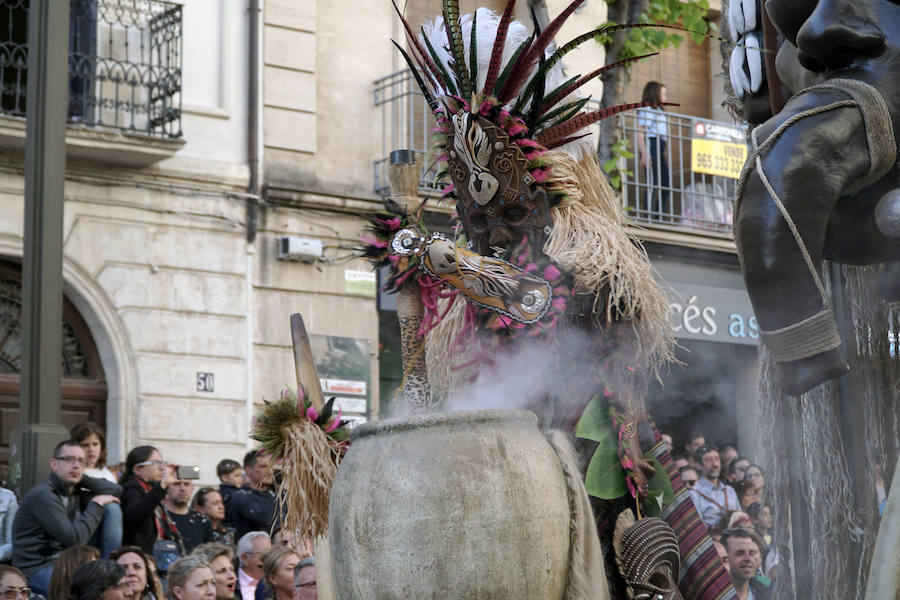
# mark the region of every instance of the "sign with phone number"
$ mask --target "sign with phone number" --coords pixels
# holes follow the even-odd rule
[[[734,127],[713,123],[694,121],[691,150],[691,167],[693,172],[738,179],[747,157],[747,147],[743,130],[738,127]]]

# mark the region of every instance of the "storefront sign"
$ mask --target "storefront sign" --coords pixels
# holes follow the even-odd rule
[[[339,407],[344,414],[360,414],[365,415],[367,412],[367,399],[364,397],[360,398],[340,397],[335,397],[335,408]]]
[[[738,179],[747,157],[746,135],[742,128],[703,121],[694,121],[692,127],[691,162],[691,168],[693,172]]]
[[[340,407],[343,413],[354,413],[356,418],[368,415],[369,399],[369,375],[371,368],[371,356],[368,339],[310,334],[309,338],[312,352],[315,359],[321,388],[326,400],[332,397],[336,397],[335,406]]]
[[[374,272],[351,270],[348,269],[344,271],[345,285],[345,293],[369,297],[376,297],[376,277]]]
[[[756,345],[759,337],[759,328],[746,292],[739,289],[723,288],[677,282],[667,282],[663,284],[669,294],[670,302],[670,315],[673,331],[678,338],[752,345]]]
[[[325,384],[323,391],[327,393],[340,394],[366,395],[367,381],[342,380],[334,379],[325,379]]]

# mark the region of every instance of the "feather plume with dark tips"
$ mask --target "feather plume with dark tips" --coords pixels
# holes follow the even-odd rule
[[[638,108],[659,106],[662,104],[655,102],[642,102],[615,106],[592,112],[580,114],[567,121],[555,125],[539,133],[536,137],[537,141],[543,146],[550,149],[563,145],[565,140],[579,130],[601,120],[622,112]],[[664,105],[679,106],[675,103],[662,103]]]
[[[437,102],[428,89],[426,85],[412,61],[412,60],[408,53],[398,44],[393,40],[391,40],[403,57],[407,64],[409,69],[413,76],[431,110],[435,111],[439,106]]]
[[[483,93],[489,95],[494,95],[494,88],[500,70],[503,52],[510,22],[512,21],[512,16],[516,0],[507,0],[506,6],[497,27],[495,38]]]
[[[472,93],[472,86],[465,60],[463,39],[460,25],[458,0],[443,0],[443,9],[444,24],[447,35],[450,53],[453,58],[452,70],[456,73],[459,90],[463,98],[468,99]]]
[[[598,76],[609,71],[643,59],[652,56],[658,55],[658,52],[648,54],[621,60],[611,64],[601,67],[569,84],[566,85],[547,98],[541,105],[541,114],[556,105],[559,101],[568,96],[584,85]]]
[[[421,45],[408,22],[403,16],[395,0],[391,1],[404,27],[409,42],[411,47],[415,48],[417,53],[421,59],[428,68],[429,74],[429,78],[435,79],[437,83],[446,88],[445,82],[443,82],[439,70],[432,59]]]
[[[454,84],[454,80],[451,76],[450,72],[448,72],[443,62],[441,62],[437,54],[428,37],[424,34],[424,30],[422,30],[422,36],[429,54],[436,64],[443,82],[443,86],[447,93],[452,94],[457,94],[456,86]]]
[[[527,53],[520,56],[513,68],[513,72],[507,80],[497,96],[502,103],[506,103],[520,91],[532,68],[537,62],[567,19],[585,0],[573,0],[565,10],[553,20],[528,49]]]

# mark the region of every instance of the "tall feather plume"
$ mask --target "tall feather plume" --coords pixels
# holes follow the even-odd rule
[[[474,91],[474,87],[477,86],[478,76],[478,51],[476,31],[477,31],[477,24],[478,10],[476,9],[473,14],[470,35],[470,42],[469,46],[470,50],[469,55],[469,72],[471,79],[472,91]]]
[[[532,33],[528,38],[521,43],[504,68],[495,85],[494,95],[497,95],[497,89],[502,88],[510,75],[518,58],[523,54],[534,39],[534,34]]]
[[[446,82],[444,82],[436,65],[429,55],[421,45],[411,28],[408,22],[404,17],[397,5],[395,0],[391,1],[400,19],[404,26],[409,44],[416,49],[417,53],[428,68],[430,78],[434,79],[436,83],[446,88]]]
[[[530,71],[568,18],[585,0],[573,0],[568,7],[549,24],[525,54],[521,55],[517,63],[513,68],[513,72],[498,95],[498,100],[505,104],[518,93],[528,76]]]
[[[532,80],[536,87],[541,87],[536,96],[542,97],[545,91],[546,82],[546,78],[542,73],[540,76],[536,75]],[[534,6],[530,6],[530,10],[532,19],[534,35],[539,37],[541,33],[540,25],[534,10]],[[523,112],[527,102],[528,98],[520,96],[515,104],[514,112]],[[536,119],[538,115],[536,112],[537,108],[533,103],[529,111],[529,115],[525,118],[526,122],[531,122],[532,118]],[[539,63],[543,65],[544,57],[542,53]]]
[[[568,120],[578,114],[581,110],[592,98],[586,97],[563,105],[545,114],[540,116],[538,120],[530,130],[537,131],[543,124],[556,119],[558,123]]]
[[[472,90],[471,80],[469,76],[464,53],[464,45],[459,18],[459,7],[458,0],[443,0],[443,11],[444,23],[447,34],[450,52],[453,57],[453,68],[457,75],[457,79],[460,87],[459,91],[462,97],[467,99],[471,96]]]
[[[433,112],[437,110],[439,106],[421,77],[412,60],[408,53],[398,44],[393,40],[391,40],[400,52],[405,60],[423,95],[429,106]]]
[[[622,112],[644,107],[654,107],[663,105],[678,106],[677,103],[640,102],[614,106],[588,113],[583,113],[571,119],[548,128],[537,135],[536,140],[543,146],[549,149],[559,146],[564,139],[569,137],[579,130],[601,120]]]
[[[604,73],[614,69],[643,59],[652,56],[659,55],[658,51],[640,56],[624,59],[599,68],[557,91],[550,97],[541,103],[541,112],[538,114],[542,115],[560,101],[591,80]]]
[[[444,64],[439,58],[427,35],[426,36],[423,28],[422,31],[422,38],[433,60],[437,64],[444,82],[443,86],[447,93],[453,94],[457,93],[454,81]]]
[[[525,120],[529,127],[529,131],[534,131],[533,125],[537,122],[542,112],[540,104],[537,102],[532,102],[527,116]],[[542,74],[538,79],[538,80],[535,90],[535,94],[538,98],[543,97],[546,83],[546,77]],[[543,63],[543,58],[541,58],[541,63]]]
[[[509,25],[511,21],[516,0],[507,0],[507,3],[497,28],[486,80],[484,90],[484,94],[492,95],[494,92],[494,87],[499,73]]]

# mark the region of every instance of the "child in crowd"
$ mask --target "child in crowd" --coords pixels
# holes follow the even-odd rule
[[[244,474],[242,465],[236,461],[231,459],[224,459],[217,464],[217,474],[220,480],[219,492],[221,495],[225,509],[225,519],[223,523],[224,527],[233,528],[234,525],[232,514],[230,507],[231,496],[244,486]]]
[[[91,477],[101,478],[114,483],[118,482],[117,476],[109,470],[106,464],[106,442],[104,429],[96,423],[89,421],[85,421],[73,427],[70,432],[70,438],[78,443],[85,452],[86,464],[84,474]]]

